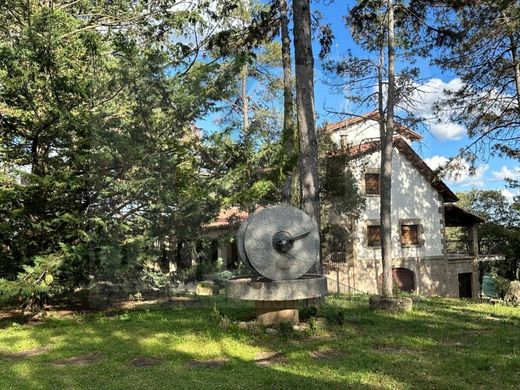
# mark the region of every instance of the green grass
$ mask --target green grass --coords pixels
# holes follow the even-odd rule
[[[78,316],[66,319],[48,319],[37,325],[4,324],[0,331],[0,389],[256,389],[434,388],[466,389],[485,388],[501,389],[518,387],[520,383],[520,309],[448,299],[433,299],[416,302],[412,313],[394,314],[370,311],[365,299],[345,299],[329,298],[327,304],[319,310],[323,314],[340,306],[349,312],[343,326],[326,326],[314,336],[301,334],[290,338],[268,334],[261,327],[254,331],[241,329],[233,324],[224,331],[212,319],[212,301],[206,301],[206,307],[168,309],[157,307],[110,316],[98,314]],[[252,306],[217,299],[218,306],[229,318],[245,318],[253,314]],[[255,354],[261,351],[282,351],[287,358],[287,363],[261,367],[254,364]],[[221,367],[187,369],[184,364],[193,359],[208,359],[226,356],[230,361]],[[81,365],[55,365],[55,360],[97,352],[98,362]],[[163,363],[149,367],[132,367],[128,362],[137,357],[160,357]],[[46,353],[14,361],[10,354],[48,346]],[[335,357],[328,359],[313,359],[312,351],[335,350]]]

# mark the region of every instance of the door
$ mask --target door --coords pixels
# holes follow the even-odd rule
[[[472,296],[472,273],[459,273],[458,275],[459,293],[459,297],[464,298],[471,298]]]
[[[394,284],[402,291],[407,292],[411,292],[415,291],[415,281],[414,272],[406,268],[393,268],[392,271]]]

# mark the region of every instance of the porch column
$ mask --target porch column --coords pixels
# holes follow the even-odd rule
[[[470,230],[471,230],[472,244],[472,254],[473,258],[472,265],[472,298],[478,298],[480,293],[479,270],[478,259],[479,255],[478,240],[478,234],[477,225],[471,225]]]

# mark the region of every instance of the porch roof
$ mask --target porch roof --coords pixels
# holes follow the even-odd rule
[[[479,224],[486,221],[479,216],[463,209],[459,207],[454,204],[449,203],[444,205],[445,217],[445,227],[469,226]]]

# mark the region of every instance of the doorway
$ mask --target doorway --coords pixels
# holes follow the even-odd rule
[[[459,297],[464,298],[471,298],[472,296],[472,273],[459,273],[458,276],[459,293]]]

